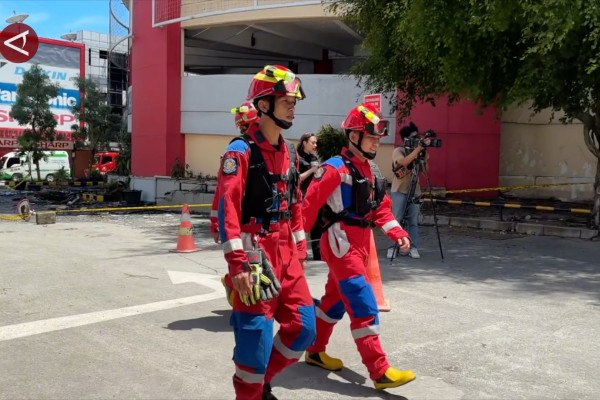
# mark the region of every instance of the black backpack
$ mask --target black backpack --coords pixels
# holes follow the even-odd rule
[[[284,139],[290,154],[290,167],[288,173],[283,175],[274,175],[269,171],[259,146],[247,134],[234,138],[231,142],[242,140],[247,143],[251,151],[250,162],[244,196],[242,204],[242,225],[249,223],[251,218],[261,219],[263,231],[268,233],[271,220],[291,219],[291,206],[298,201],[297,195],[299,176],[296,165],[297,161],[297,154],[296,149],[290,141]],[[287,193],[277,193],[276,184],[281,181],[287,181]],[[287,199],[288,210],[279,211],[279,203],[283,198]]]

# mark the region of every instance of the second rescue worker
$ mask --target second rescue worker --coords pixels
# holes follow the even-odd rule
[[[240,135],[244,135],[247,131],[251,124],[256,123],[259,121],[258,113],[253,104],[247,101],[243,103],[240,107],[233,108],[231,112],[234,116],[234,121],[236,126],[239,130]],[[211,228],[211,233],[215,242],[216,243],[220,243],[218,228],[218,201],[220,197],[218,191],[218,186],[214,198],[210,214]],[[225,287],[231,289],[231,284]],[[229,294],[227,295],[228,299],[231,303]],[[222,284],[226,285],[225,280]]]
[[[343,361],[329,356],[325,351],[335,325],[347,311],[350,318],[350,328],[363,363],[367,368],[376,388],[383,389],[402,385],[416,379],[413,371],[401,371],[391,366],[380,342],[378,308],[374,291],[366,276],[366,268],[369,257],[372,223],[379,227],[404,250],[408,250],[410,243],[407,232],[403,230],[391,212],[391,201],[386,192],[385,180],[380,176],[378,168],[370,160],[374,159],[379,145],[380,138],[387,135],[388,122],[381,118],[377,109],[369,104],[361,104],[350,111],[342,126],[348,138],[349,144],[340,155],[327,160],[317,172],[308,190],[303,206],[306,230],[310,230],[317,220],[320,208],[324,207],[325,228],[321,240],[321,253],[330,270],[324,294],[317,308],[317,336],[315,344],[307,348],[306,363],[330,370],[339,370],[343,368]]]
[[[299,359],[308,345],[314,341],[316,331],[314,303],[309,291],[302,264],[306,258],[306,243],[301,212],[301,193],[298,186],[298,163],[294,146],[282,138],[281,131],[292,126],[297,100],[305,97],[300,80],[285,67],[268,66],[253,77],[247,99],[253,103],[261,117],[258,124],[252,124],[243,136],[233,140],[224,154],[218,181],[219,205],[218,209],[219,231],[225,257],[235,292],[231,322],[234,331],[235,345],[233,357],[235,368],[233,382],[237,399],[252,400],[273,400],[270,383],[274,376]],[[266,301],[260,292],[274,289],[269,283],[279,279],[278,297]],[[262,273],[269,270],[264,261],[270,261],[275,276]],[[280,328],[278,334],[273,337],[274,320],[278,321]]]

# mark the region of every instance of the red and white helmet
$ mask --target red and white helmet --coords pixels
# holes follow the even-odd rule
[[[300,79],[296,77],[294,73],[287,68],[277,65],[273,66],[267,65],[258,73],[254,77],[249,88],[247,99],[251,101],[262,97],[271,95],[276,96],[291,96],[302,100],[306,97],[302,87]]]
[[[259,120],[258,112],[254,106],[251,102],[247,101],[240,106],[236,108],[231,109],[231,113],[235,115],[235,123],[237,127],[240,127],[248,125]]]
[[[344,121],[341,125],[342,129],[353,131],[357,131],[378,136],[387,136],[389,129],[389,121],[384,119],[380,112],[371,104],[367,103],[363,103],[352,109]]]

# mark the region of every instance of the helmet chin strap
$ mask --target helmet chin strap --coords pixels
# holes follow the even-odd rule
[[[357,143],[352,142],[348,137],[349,142],[362,153],[363,156],[369,160],[372,160],[376,157],[376,153],[372,153],[366,152],[362,149],[362,141],[364,136],[364,132],[360,132],[358,145]]]
[[[274,96],[270,96],[269,101],[269,109],[268,111],[264,113],[266,115],[274,121],[277,126],[281,128],[286,130],[290,128],[292,126],[292,122],[289,122],[278,119],[274,114],[275,104],[275,98]]]

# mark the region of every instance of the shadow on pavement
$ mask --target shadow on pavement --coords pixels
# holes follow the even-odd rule
[[[218,315],[213,315],[194,319],[174,321],[168,324],[164,329],[177,330],[187,330],[200,329],[212,332],[231,332],[232,328],[229,324],[231,314],[231,310],[213,310],[212,313]]]
[[[421,228],[421,258],[398,257],[391,262],[386,257],[387,247],[391,244],[390,240],[378,234],[376,236],[381,273],[384,281],[404,281],[429,279],[443,276],[458,283],[465,283],[470,281],[511,283],[513,291],[535,294],[566,293],[579,293],[600,301],[600,245],[590,241],[547,236],[541,237],[493,232],[464,228],[444,228],[440,230],[445,261],[441,260],[437,239],[433,226]]]
[[[372,385],[371,380],[349,368],[345,367],[340,371],[333,372],[327,371],[317,367],[311,366],[303,362],[299,362],[286,370],[280,375],[273,380],[274,393],[277,387],[282,387],[291,390],[295,390],[307,388],[318,391],[335,393],[337,396],[341,395],[356,398],[371,398],[375,397],[383,399],[404,400],[408,400],[407,398],[384,391],[376,390]],[[328,398],[326,394],[322,393],[320,398]],[[335,376],[333,379],[329,376]]]

